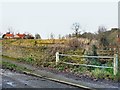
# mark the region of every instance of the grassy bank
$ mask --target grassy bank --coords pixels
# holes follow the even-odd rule
[[[30,72],[32,70],[25,68],[27,67],[16,66],[18,65],[8,62],[4,62],[3,60],[2,65],[3,70],[4,69],[8,69],[14,71],[22,72],[25,71],[29,71]]]
[[[37,67],[43,67],[41,68],[46,67],[52,69],[54,70],[52,71],[57,70],[59,73],[59,71],[62,72],[66,72],[66,73],[68,72],[79,76],[80,75],[86,76],[95,80],[100,80],[98,79],[105,80],[103,79],[107,80],[111,80],[117,82],[119,79],[120,81],[120,72],[118,72],[118,73],[115,77],[113,74],[113,70],[111,69],[102,69],[96,68],[86,67],[80,66],[68,65],[61,63],[60,63],[57,65],[55,65],[55,62],[47,62],[45,63],[40,66]],[[22,71],[27,70],[27,69],[23,67],[19,67],[16,65],[11,63],[3,62],[3,67],[8,69],[13,70]],[[13,60],[24,63],[34,65],[35,62],[34,61],[33,63],[31,58],[18,59],[10,58],[10,60]]]
[[[34,45],[34,40],[13,40],[7,41],[6,39],[3,44],[3,55],[4,55],[11,58],[11,60],[15,60],[19,62],[23,62],[27,64],[30,64],[34,66],[43,67],[53,68],[59,70],[57,71],[70,72],[79,75],[86,75],[92,78],[99,79],[103,79],[117,81],[119,78],[120,80],[120,71],[115,77],[113,74],[113,70],[111,69],[102,69],[89,67],[77,66],[72,65],[68,65],[61,63],[56,66],[55,63],[55,53],[58,52],[66,54],[79,55],[83,55],[84,49],[85,48],[79,47],[77,48],[61,46],[55,44],[50,46],[43,45],[43,47],[41,44],[39,45]],[[100,60],[92,59],[91,60],[89,59],[86,60],[86,59],[75,57],[60,57],[60,61],[70,62],[74,63],[83,64],[91,64],[101,66],[101,65],[112,66],[112,61],[106,62],[103,64]],[[6,66],[11,69],[15,68],[19,70],[15,65],[7,64],[9,63],[4,63],[5,65],[3,66]],[[38,42],[36,43],[38,44]]]

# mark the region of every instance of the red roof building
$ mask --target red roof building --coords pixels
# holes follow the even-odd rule
[[[12,34],[5,34],[5,37],[3,38],[14,38],[14,35]]]
[[[24,39],[25,38],[25,34],[17,34],[13,37],[16,38]]]
[[[19,34],[19,33],[15,35],[13,34],[7,33],[3,35],[2,38],[7,39],[34,39],[34,38],[31,34],[25,35],[27,34]]]

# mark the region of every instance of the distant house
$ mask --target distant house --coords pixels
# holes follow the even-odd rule
[[[31,34],[26,34],[28,35],[24,34],[19,34],[21,33],[15,34],[16,35],[9,33],[11,32],[8,32],[2,36],[2,38],[7,39],[34,39],[33,35]]]
[[[4,33],[3,38],[7,39],[11,39],[15,37],[14,36],[13,34],[5,34]]]
[[[15,35],[14,38],[19,39],[25,39],[25,36],[27,35],[23,34],[19,34],[19,33]]]

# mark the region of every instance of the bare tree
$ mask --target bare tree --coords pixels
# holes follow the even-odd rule
[[[7,34],[8,33],[14,33],[14,31],[13,27],[9,27],[8,30]]]
[[[50,35],[51,40],[52,38],[53,40],[55,36],[52,32]]]
[[[60,39],[62,38],[60,33],[58,36],[59,40]]]
[[[77,23],[73,23],[72,28],[74,31],[75,29],[75,37],[78,37],[80,33],[78,30],[79,30],[80,26],[80,24],[76,22]]]
[[[99,26],[98,29],[98,34],[100,34],[104,32],[106,32],[106,30],[107,30],[105,26]]]
[[[98,31],[98,38],[100,46],[104,49],[106,49],[109,44],[109,42],[107,38],[107,34],[105,33],[107,30],[105,26],[99,26]]]
[[[97,38],[99,41],[101,37],[102,38],[105,33],[103,33],[107,31],[105,30],[107,30],[105,26],[99,26],[98,29],[98,33],[97,31],[98,35],[97,33]]]

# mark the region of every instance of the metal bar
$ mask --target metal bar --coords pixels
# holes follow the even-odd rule
[[[87,58],[105,58],[103,59],[107,58],[105,59],[112,58],[113,59],[115,57],[109,56],[85,56],[73,55],[61,54],[58,55],[63,56],[68,56],[72,57],[72,56],[76,57]]]
[[[106,68],[113,68],[113,67],[101,66],[92,65],[82,64],[78,64],[74,63],[62,62],[66,64],[77,65],[86,66],[93,67]]]

